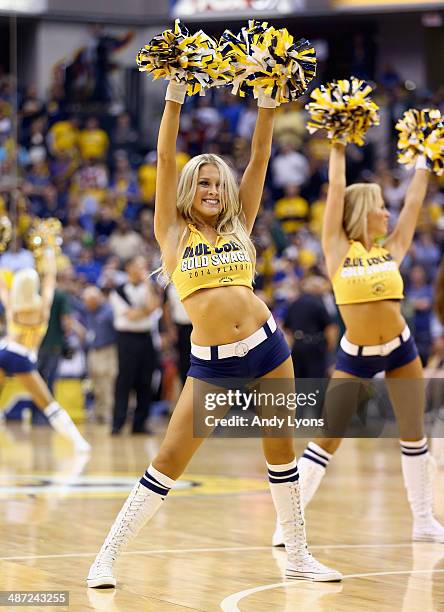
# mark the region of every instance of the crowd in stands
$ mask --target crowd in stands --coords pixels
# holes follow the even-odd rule
[[[18,233],[13,253],[19,258],[21,252],[20,239],[26,244],[26,233],[34,217],[58,217],[63,225],[63,255],[59,258],[60,283],[71,297],[74,310],[82,311],[80,296],[86,285],[96,285],[107,294],[125,278],[124,265],[135,255],[145,255],[150,271],[159,266],[159,253],[153,235],[153,215],[156,173],[156,153],[148,148],[144,137],[134,129],[134,119],[126,111],[116,116],[71,111],[62,88],[54,84],[46,100],[39,99],[33,85],[20,90],[16,109],[13,80],[6,75],[0,78],[0,214],[10,214]],[[289,305],[299,293],[301,280],[309,275],[325,275],[320,238],[327,186],[327,165],[329,146],[324,134],[308,135],[304,100],[281,106],[276,114],[273,149],[261,210],[255,225],[253,238],[258,252],[256,291],[261,292],[279,320],[283,320]],[[399,213],[411,173],[396,163],[396,122],[405,110],[412,107],[438,106],[444,114],[444,88],[436,92],[420,91],[406,85],[396,71],[388,66],[380,76],[375,98],[381,109],[381,125],[370,130],[364,147],[349,146],[347,152],[348,182],[379,182],[394,224]],[[444,251],[444,179],[434,178],[431,184],[413,245],[402,267],[405,284],[404,313],[413,330],[424,364],[439,349],[442,332],[433,315],[433,285],[435,273]],[[235,97],[227,90],[219,90],[186,101],[182,117],[177,162],[181,168],[190,157],[205,152],[217,153],[229,160],[239,177],[246,166],[256,111],[256,101]],[[10,266],[10,253],[0,258],[0,267]],[[334,307],[327,286],[325,297],[330,309]]]

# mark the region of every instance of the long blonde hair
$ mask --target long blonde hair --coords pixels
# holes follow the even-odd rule
[[[195,224],[199,222],[193,211],[193,202],[197,188],[199,171],[203,165],[214,165],[218,169],[220,180],[220,186],[219,190],[222,209],[217,221],[215,228],[218,235],[225,236],[238,242],[247,253],[254,269],[256,260],[256,252],[245,225],[245,218],[239,198],[239,189],[232,171],[227,163],[220,157],[214,154],[203,154],[194,157],[186,163],[182,170],[179,180],[177,191],[177,208],[183,219],[188,223]],[[184,232],[179,241],[178,254],[182,249],[187,236],[188,228],[185,228]],[[169,278],[163,259],[162,260],[162,276]]]
[[[344,231],[349,239],[356,240],[364,238],[367,233],[367,216],[369,212],[375,209],[381,200],[382,196],[381,189],[379,185],[375,183],[357,183],[347,187],[345,191],[343,222]]]
[[[34,269],[27,268],[18,271],[13,277],[10,295],[10,306],[12,312],[17,312],[40,309],[42,306],[42,299],[39,293],[40,280],[38,274]]]

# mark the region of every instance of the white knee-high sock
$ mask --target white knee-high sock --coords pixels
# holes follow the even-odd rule
[[[318,488],[326,472],[326,469],[333,455],[326,451],[314,442],[309,442],[303,454],[298,460],[299,478],[301,493],[301,501],[304,509],[311,500]]]
[[[421,440],[412,442],[400,441],[401,451],[403,477],[414,521],[421,521],[430,519],[433,514],[432,466],[431,457],[428,451],[427,437]]]
[[[62,408],[58,402],[52,401],[43,411],[51,425],[57,432],[71,440],[77,450],[82,450],[86,451],[91,449],[89,444],[82,436],[76,426],[67,412]]]
[[[413,528],[412,537],[414,541],[428,541],[444,543],[444,528],[433,515],[433,479],[436,463],[428,452],[427,439],[423,437],[421,441],[412,442],[400,441],[402,454],[402,468],[405,485],[413,517]]]
[[[267,463],[268,471],[269,484],[278,520],[282,529],[283,538],[286,550],[289,556],[293,557],[304,556],[308,554],[303,512],[300,500],[299,481],[298,469],[296,459],[287,464],[274,465]]]

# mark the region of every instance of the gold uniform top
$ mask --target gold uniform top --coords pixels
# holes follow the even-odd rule
[[[172,280],[177,290],[181,301],[199,289],[216,287],[228,285],[235,286],[243,285],[253,289],[253,268],[248,254],[242,246],[233,240],[223,236],[218,236],[213,246],[194,225],[188,224],[190,232],[183,254],[172,274]]]
[[[403,281],[397,263],[387,249],[381,246],[373,245],[368,252],[360,242],[351,241],[349,249],[344,259],[332,279],[333,289],[337,305],[342,305],[403,298]]]
[[[28,324],[18,323],[11,318],[8,320],[7,333],[7,337],[30,350],[37,351],[47,330],[47,322],[42,322],[35,324]]]

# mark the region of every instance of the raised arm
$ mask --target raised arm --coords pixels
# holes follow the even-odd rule
[[[41,292],[43,303],[43,311],[45,319],[49,319],[50,312],[54,296],[56,285],[57,272],[56,259],[54,249],[49,248],[44,251],[44,267],[41,284]]]
[[[345,145],[340,143],[332,143],[331,148],[329,162],[329,181],[326,205],[323,222],[322,231],[322,245],[327,265],[328,270],[330,277],[339,264],[342,257],[342,250],[347,247],[348,241],[343,226],[344,203],[346,184],[346,168]]]
[[[426,196],[430,174],[428,170],[421,167],[416,169],[414,176],[407,191],[404,204],[394,229],[392,233],[386,242],[386,246],[399,265],[400,264],[411,245],[413,238],[420,210]]]
[[[258,100],[258,113],[254,132],[252,140],[250,160],[243,176],[240,187],[239,195],[246,221],[246,226],[248,233],[251,233],[255,221],[262,197],[263,190],[268,164],[271,153],[272,138],[273,132],[274,112],[275,101],[268,96],[261,94]]]
[[[176,221],[178,216],[176,204],[177,187],[176,143],[179,130],[181,106],[185,97],[185,86],[171,81],[167,90],[165,107],[160,126],[157,147],[157,166],[156,189],[154,220],[154,231],[156,239],[161,247],[166,239],[168,232]]]

